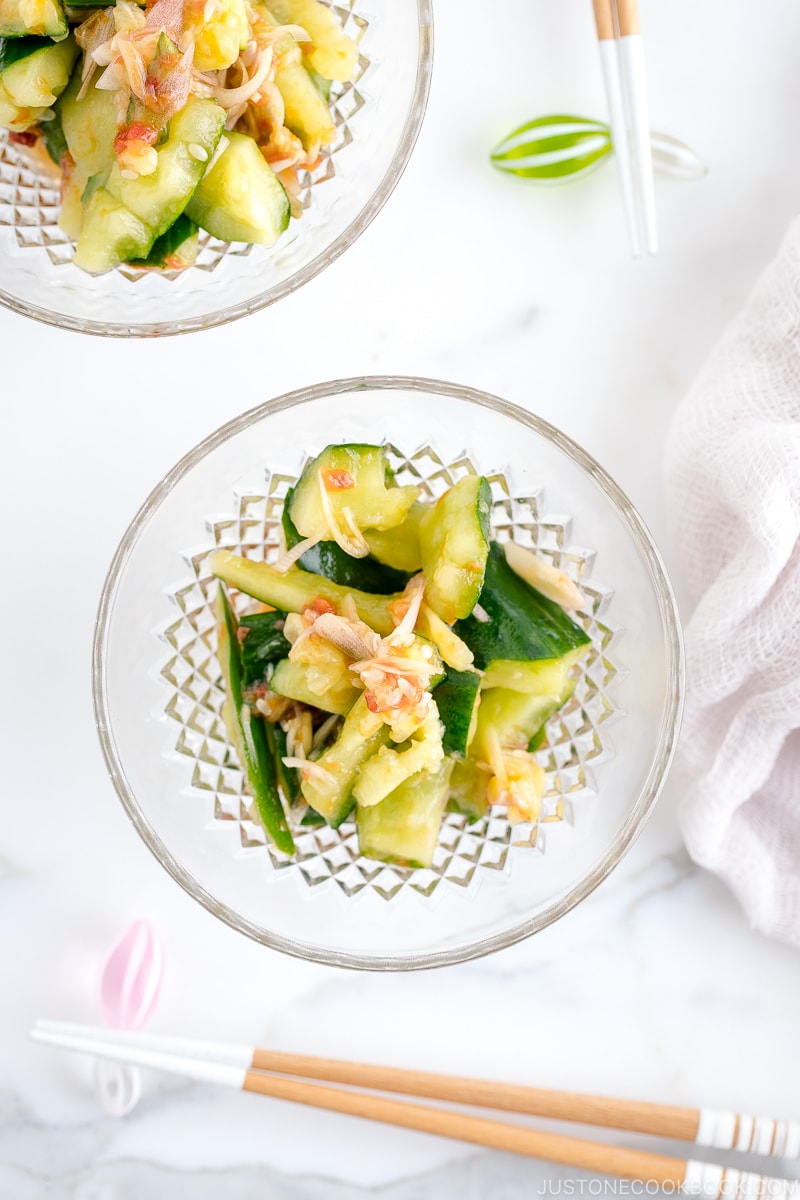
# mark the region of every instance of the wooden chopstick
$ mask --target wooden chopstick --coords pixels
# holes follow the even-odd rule
[[[413,1070],[288,1053],[245,1045],[217,1044],[195,1040],[124,1032],[64,1022],[43,1020],[36,1023],[38,1030],[145,1048],[300,1077],[463,1104],[692,1142],[697,1145],[800,1160],[800,1122],[714,1109],[673,1106]]]
[[[210,1060],[246,1068],[455,1103],[687,1141],[703,1146],[800,1159],[800,1122],[714,1109],[674,1106],[415,1070],[290,1053],[242,1044],[210,1043],[199,1040],[132,1033],[58,1021],[39,1020],[36,1030]]]
[[[609,119],[633,257],[639,257],[643,245],[650,254],[656,254],[658,245],[652,154],[644,54],[638,14],[638,0],[592,0],[609,111]]]
[[[639,34],[640,30],[638,7],[638,0],[616,0],[616,10],[618,30],[618,36],[629,36]]]
[[[690,1141],[695,1141],[700,1121],[698,1110],[499,1082],[433,1073],[410,1069],[349,1062],[255,1048],[250,1064],[254,1069],[461,1104]]]
[[[306,1082],[308,1078],[459,1103],[692,1140],[703,1145],[800,1155],[800,1122],[782,1122],[715,1111],[672,1107],[387,1067],[278,1052],[250,1046],[220,1044],[107,1030],[56,1022],[39,1022],[31,1033],[35,1040],[219,1083],[270,1096],[368,1118],[585,1169],[673,1186],[702,1184],[711,1188],[722,1187],[723,1172],[721,1167],[566,1137],[479,1117]],[[728,1169],[726,1189],[740,1173]],[[790,1184],[778,1181],[780,1196]],[[749,1187],[762,1176],[747,1176]]]
[[[516,1153],[589,1171],[670,1186],[677,1190],[686,1180],[688,1162],[661,1155],[598,1143],[423,1105],[413,1104],[363,1092],[351,1091],[268,1074],[252,1069],[245,1073],[243,1090],[471,1143],[493,1149]]]

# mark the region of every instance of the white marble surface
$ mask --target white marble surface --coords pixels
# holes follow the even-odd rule
[[[676,547],[668,545],[660,475],[663,440],[675,405],[799,207],[800,10],[792,0],[772,0],[768,19],[742,0],[643,2],[654,126],[687,139],[711,166],[701,184],[658,183],[662,252],[656,261],[629,262],[612,168],[566,190],[538,191],[492,173],[486,153],[517,122],[557,109],[602,116],[604,105],[588,3],[504,0],[493,6],[437,0],[436,68],[428,118],[411,166],[384,211],[352,250],[312,284],[265,313],[198,337],[132,344],[81,339],[0,312],[5,642],[3,821],[0,827],[0,943],[3,947],[0,1098],[0,1196],[5,1200],[91,1200],[387,1197],[396,1200],[527,1196],[570,1174],[428,1138],[245,1096],[151,1078],[140,1107],[124,1121],[100,1115],[87,1064],[27,1043],[26,1030],[37,1015],[96,1020],[98,972],[110,943],[136,915],[154,919],[168,951],[167,976],[152,1028],[609,1093],[797,1115],[799,956],[751,931],[725,888],[690,864],[681,846],[670,789],[631,856],[586,904],[535,939],[487,960],[435,973],[382,977],[325,969],[272,954],[219,923],[181,892],[139,843],[105,777],[91,717],[89,654],[96,603],[106,566],[129,518],[154,483],[186,449],[247,404],[310,382],[364,372],[418,373],[461,381],[496,392],[559,424],[605,464],[637,504],[663,547],[681,592]]]

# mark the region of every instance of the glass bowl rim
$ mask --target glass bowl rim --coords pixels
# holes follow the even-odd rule
[[[408,164],[424,119],[430,88],[433,58],[433,19],[432,0],[415,0],[420,38],[415,82],[401,137],[389,167],[375,190],[357,215],[335,241],[304,267],[282,283],[248,300],[243,300],[228,308],[220,308],[212,313],[175,321],[139,322],[127,325],[119,322],[109,323],[61,314],[24,301],[0,287],[0,304],[21,315],[60,329],[103,337],[123,338],[172,336],[215,328],[264,309],[308,283],[329,266],[359,238],[382,208],[394,190]]]
[[[439,967],[473,959],[504,949],[544,929],[584,900],[613,870],[641,832],[663,788],[677,744],[684,702],[685,676],[683,642],[677,604],[661,555],[638,511],[615,481],[579,444],[544,419],[490,393],[439,380],[413,376],[358,376],[321,383],[292,391],[257,406],[232,419],[197,444],[157,484],[130,523],[112,559],[103,586],[96,619],[92,655],[92,688],[95,722],[107,771],[131,822],[155,858],[188,894],[226,924],[264,945],[304,960],[353,969],[395,971]],[[122,573],[146,523],[175,485],[202,459],[232,437],[273,414],[320,399],[366,390],[405,391],[440,395],[486,408],[524,425],[556,446],[592,479],[609,502],[638,549],[653,587],[661,618],[667,656],[667,701],[658,733],[657,749],[644,783],[613,845],[589,874],[536,915],[492,936],[444,950],[385,956],[340,951],[278,935],[245,918],[211,894],[173,856],[142,811],[127,781],[111,730],[105,672],[108,632]]]

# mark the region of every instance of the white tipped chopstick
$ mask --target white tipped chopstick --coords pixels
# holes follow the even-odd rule
[[[333,1082],[421,1097],[683,1139],[699,1144],[800,1157],[800,1122],[783,1122],[709,1110],[679,1108],[421,1072],[412,1070],[296,1055],[240,1044],[213,1043],[101,1029],[53,1021],[39,1021],[30,1034],[35,1041],[245,1090],[394,1124],[603,1173],[656,1182],[673,1190],[682,1185],[715,1198],[724,1190],[725,1196],[767,1194],[780,1200],[799,1195],[798,1185],[691,1160],[686,1161],[562,1136],[498,1121],[329,1086]],[[308,1078],[325,1082],[310,1084]]]
[[[643,248],[650,254],[657,254],[658,243],[649,113],[643,43],[638,19],[638,0],[593,0],[593,4],[603,73],[609,108],[609,117],[632,253],[639,258]]]

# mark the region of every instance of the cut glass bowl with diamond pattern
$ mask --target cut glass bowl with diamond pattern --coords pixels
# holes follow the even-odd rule
[[[638,515],[610,478],[573,442],[538,418],[493,397],[449,384],[399,378],[366,378],[321,385],[269,402],[228,424],[188,454],[154,491],[126,533],[107,577],[96,632],[94,686],[99,733],[112,779],[131,819],[155,855],[183,887],[215,914],[262,943],[323,962],[386,969],[438,965],[484,954],[540,930],[578,903],[609,873],[639,831],[661,788],[677,735],[683,681],[680,635],[674,601],[661,561]],[[216,586],[208,567],[208,554],[221,545],[270,562],[278,558],[282,501],[307,457],[331,442],[385,442],[400,483],[415,482],[434,497],[467,472],[483,472],[491,484],[493,536],[532,546],[578,581],[589,602],[578,618],[592,640],[568,705],[550,721],[539,758],[547,776],[540,821],[511,827],[501,807],[471,825],[460,815],[447,814],[432,868],[409,870],[360,857],[354,826],[295,828],[297,852],[291,859],[271,846],[253,813],[241,771],[220,716],[222,692],[212,609]]]
[[[310,280],[353,243],[380,209],[401,176],[414,145],[425,111],[432,60],[431,0],[395,0],[377,5],[373,0],[327,0],[359,47],[360,55],[354,80],[331,87],[331,107],[338,135],[315,170],[301,177],[303,213],[271,248],[224,243],[203,234],[197,264],[181,272],[142,271],[123,266],[96,278],[72,265],[73,245],[59,227],[59,177],[48,159],[11,142],[6,131],[0,128],[0,302],[23,314],[67,329],[112,336],[155,336],[209,328],[263,308]]]

